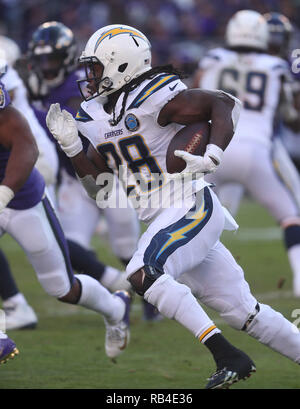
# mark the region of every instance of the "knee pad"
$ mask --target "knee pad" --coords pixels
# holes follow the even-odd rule
[[[54,269],[54,267],[51,271],[43,272],[37,271],[37,277],[39,282],[42,287],[47,294],[54,297],[58,299],[63,297],[69,292],[71,287],[71,283],[67,275],[62,273],[62,269],[58,267],[58,268]]]

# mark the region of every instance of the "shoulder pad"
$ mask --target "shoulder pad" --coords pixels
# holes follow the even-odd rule
[[[225,51],[219,48],[215,48],[215,49],[208,50],[204,55],[204,58],[208,57],[216,60],[220,60],[222,55],[222,51]]]
[[[128,108],[128,109],[137,108],[152,95],[156,92],[174,81],[179,80],[179,76],[178,75],[170,74],[160,74],[148,83],[137,96],[132,102]]]
[[[88,122],[93,120],[93,119],[80,105],[80,107],[75,117],[76,120],[82,122]]]
[[[207,69],[219,62],[221,62],[225,59],[230,55],[232,58],[232,51],[227,50],[219,47],[220,48],[215,48],[207,51],[203,56],[199,63],[199,68],[206,70]]]

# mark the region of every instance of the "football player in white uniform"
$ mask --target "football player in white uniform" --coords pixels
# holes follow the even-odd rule
[[[272,55],[280,57],[287,61],[290,67],[290,81],[286,81],[283,87],[282,97],[280,102],[279,111],[274,129],[274,135],[272,147],[272,156],[276,171],[278,172],[280,177],[291,191],[297,203],[300,208],[300,178],[298,165],[300,148],[299,149],[300,97],[300,91],[299,74],[293,72],[294,68],[294,60],[290,56],[293,30],[293,26],[287,17],[277,12],[271,12],[264,15],[268,25],[269,36],[268,43],[268,53]]]
[[[267,53],[268,41],[268,26],[263,16],[252,10],[243,10],[235,14],[228,23],[226,33],[227,48],[217,48],[209,51],[200,63],[200,70],[197,74],[198,85],[207,89],[219,89],[229,92],[239,98],[244,103],[234,138],[226,152],[222,164],[214,175],[209,176],[207,180],[216,184],[216,190],[222,203],[233,213],[237,211],[244,189],[256,200],[271,213],[283,230],[284,239],[291,268],[293,272],[293,290],[295,296],[300,296],[300,222],[299,207],[296,199],[284,182],[279,178],[272,161],[272,142],[274,123],[285,81],[289,81],[289,64],[280,57],[272,56]],[[234,184],[239,194],[233,195],[232,184]],[[235,197],[236,202],[232,203]]]
[[[106,208],[102,210],[97,207],[95,202],[89,198],[76,176],[69,159],[58,149],[60,164],[60,182],[57,190],[58,212],[63,229],[68,241],[72,266],[77,271],[82,271],[99,280],[104,286],[113,291],[119,288],[130,287],[125,278],[124,272],[102,263],[95,251],[91,247],[91,241],[99,221],[104,218],[109,226],[108,231],[109,242],[114,253],[126,267],[136,248],[140,233],[140,225],[135,210],[131,208],[115,209]],[[27,55],[29,70],[25,77],[35,110],[41,121],[46,128],[45,119],[46,113],[52,103],[57,102],[65,109],[75,115],[82,100],[76,81],[81,78],[84,73],[78,66],[76,58],[77,54],[77,45],[73,32],[61,22],[51,21],[42,24],[36,28],[29,43]],[[156,319],[157,315],[151,305],[145,305],[144,316]]]
[[[293,62],[289,55],[291,52],[291,43],[293,31],[293,26],[287,17],[277,12],[271,12],[264,15],[268,25],[269,36],[268,43],[268,53],[272,55],[280,57],[288,62],[290,73],[289,78],[283,83],[281,99],[274,127],[274,134],[272,148],[272,155],[274,166],[280,177],[291,191],[297,203],[300,208],[300,177],[299,172],[296,166],[299,153],[299,146],[298,148],[300,125],[300,91],[299,76],[293,73]]]
[[[251,293],[241,268],[219,240],[221,233],[230,220],[225,214],[216,196],[203,179],[203,173],[215,171],[222,159],[223,151],[231,140],[240,110],[240,102],[226,93],[187,89],[177,71],[171,66],[151,68],[151,54],[149,40],[139,31],[126,25],[112,25],[101,28],[91,36],[79,60],[86,68],[86,85],[81,92],[85,99],[75,119],[57,104],[51,105],[47,117],[47,126],[72,162],[77,175],[91,197],[96,198],[99,205],[105,199],[101,187],[105,181],[109,182],[109,172],[114,172],[127,185],[129,197],[136,208],[140,218],[149,225],[139,241],[138,247],[127,268],[128,278],[136,292],[156,307],[166,317],[177,321],[209,348],[216,362],[217,370],[210,378],[206,388],[223,388],[250,375],[254,368],[252,360],[244,353],[234,347],[221,335],[220,331],[207,315],[192,294],[191,290],[196,293],[200,301],[213,308],[234,328],[244,330],[250,335],[277,351],[300,363],[300,333],[292,331],[292,324],[269,306],[258,303]],[[202,120],[212,120],[210,140],[203,157],[195,156],[183,151],[175,152],[188,163],[182,174],[169,175],[166,170],[166,153],[169,143],[175,134],[182,126]],[[181,178],[196,174],[198,178],[195,182],[190,179],[186,182],[184,195],[176,195],[176,187],[181,186]],[[84,153],[78,131],[90,141],[88,152]],[[175,199],[166,206],[164,201],[173,194]],[[184,279],[192,289],[176,280]]]
[[[80,79],[84,73],[79,68],[76,60],[77,52],[77,46],[73,32],[60,22],[52,21],[41,24],[34,32],[28,48],[28,60],[30,67],[27,83],[32,95],[34,105],[46,113],[52,103],[57,102],[72,114],[76,114],[82,100],[76,81]],[[89,248],[92,236],[95,230],[98,221],[103,214],[89,198],[76,177],[69,160],[59,151],[61,180],[58,190],[59,212],[61,221],[67,238],[85,248]],[[140,232],[140,228],[136,214],[133,209],[119,209],[105,209],[104,214],[110,227],[108,232],[112,249],[121,260],[128,261],[131,257],[136,247]]]

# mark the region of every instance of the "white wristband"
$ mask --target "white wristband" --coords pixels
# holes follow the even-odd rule
[[[73,157],[75,156],[83,150],[83,147],[81,139],[78,137],[75,142],[71,145],[65,146],[61,144],[62,145],[60,145],[62,149],[66,154],[69,157]]]
[[[3,185],[0,185],[0,206],[2,206],[2,208],[6,207],[9,202],[13,199],[15,195],[12,189],[7,186]]]
[[[206,150],[204,156],[208,156],[214,159],[218,164],[218,166],[221,162],[224,152],[220,147],[214,144],[209,144],[206,146]]]

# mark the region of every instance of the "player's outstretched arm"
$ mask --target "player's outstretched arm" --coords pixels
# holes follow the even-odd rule
[[[37,146],[27,121],[20,112],[10,105],[3,110],[0,111],[0,144],[10,151],[9,159],[6,168],[5,176],[1,183],[1,187],[8,187],[15,194],[24,184],[28,178],[34,166],[39,154]]]

